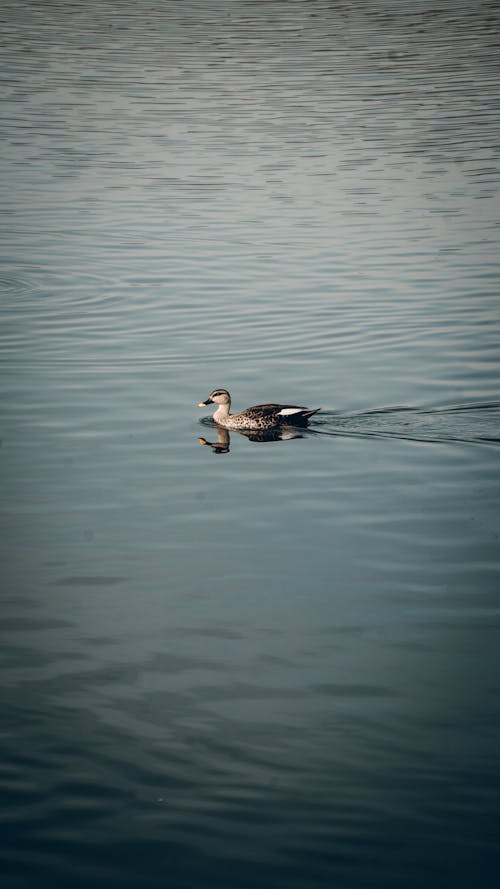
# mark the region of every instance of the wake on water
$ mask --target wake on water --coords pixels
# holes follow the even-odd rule
[[[500,401],[494,401],[427,407],[390,406],[381,408],[350,412],[323,411],[315,417],[309,431],[325,435],[367,437],[394,437],[421,442],[434,442],[443,443],[456,441],[477,444],[500,445]]]

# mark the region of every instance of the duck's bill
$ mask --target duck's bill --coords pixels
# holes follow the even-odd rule
[[[201,402],[197,405],[200,407],[208,406],[211,402],[211,399],[209,398],[205,402]]]

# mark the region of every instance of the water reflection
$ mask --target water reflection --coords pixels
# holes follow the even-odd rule
[[[254,442],[267,442],[286,441],[299,438],[304,438],[302,434],[293,431],[289,428],[276,428],[269,430],[253,431],[237,430],[238,435],[241,435]],[[230,450],[230,433],[225,427],[215,426],[217,437],[217,441],[210,441],[202,437],[198,438],[199,443],[210,447],[213,453],[220,454],[228,453]]]

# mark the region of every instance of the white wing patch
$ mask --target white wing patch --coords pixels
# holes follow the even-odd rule
[[[300,413],[305,409],[298,407],[288,407],[290,408],[285,408],[281,409],[278,413],[278,415],[291,415],[299,413]]]

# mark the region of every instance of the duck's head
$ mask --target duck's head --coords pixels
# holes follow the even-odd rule
[[[199,407],[203,407],[213,403],[220,405],[230,405],[231,401],[230,395],[228,391],[224,389],[215,389],[210,394],[206,401],[199,403]]]

